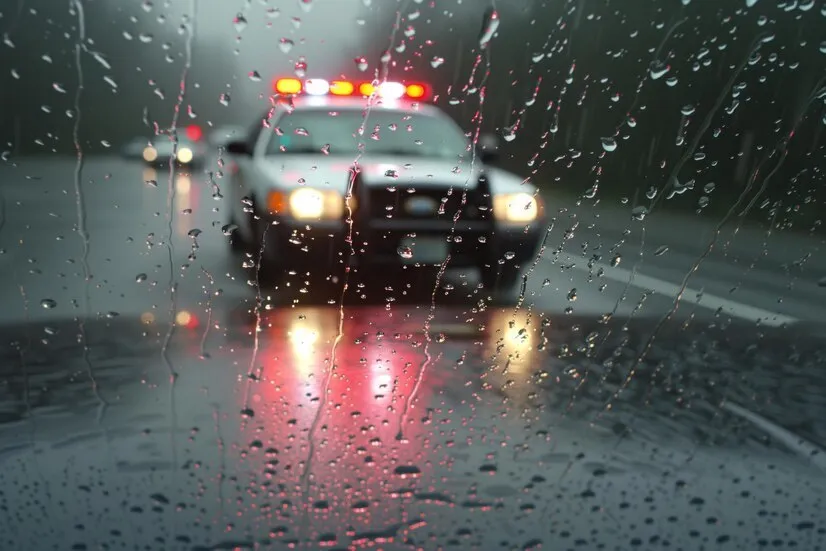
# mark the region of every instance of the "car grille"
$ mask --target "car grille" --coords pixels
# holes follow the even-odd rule
[[[426,187],[406,186],[395,186],[392,191],[384,187],[369,189],[369,200],[370,218],[380,220],[452,220],[458,211],[462,209],[461,215],[463,219],[480,219],[479,201],[476,193],[471,190],[467,190],[466,203],[462,206],[462,198],[465,191],[462,187],[436,187],[430,184]]]

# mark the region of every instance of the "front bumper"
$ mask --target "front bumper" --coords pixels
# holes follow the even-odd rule
[[[456,221],[436,220],[422,221],[415,224],[402,220],[371,220],[369,224],[353,224],[352,229],[345,221],[315,222],[303,222],[288,218],[265,215],[259,217],[258,234],[262,240],[264,260],[287,269],[309,269],[332,266],[341,262],[351,262],[355,265],[389,269],[407,266],[439,266],[445,261],[417,262],[416,258],[405,258],[404,242],[422,243],[431,240],[445,242],[450,267],[481,267],[503,261],[523,267],[534,259],[547,226],[543,217],[527,226],[494,224],[483,221]]]

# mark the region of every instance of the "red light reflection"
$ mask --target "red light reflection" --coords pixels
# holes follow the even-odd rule
[[[186,135],[189,140],[194,141],[200,141],[203,136],[203,131],[200,126],[196,125],[189,125],[186,129]]]
[[[351,526],[356,534],[398,522],[397,513],[389,509],[387,500],[419,493],[429,495],[445,491],[438,475],[452,464],[446,444],[472,411],[465,397],[457,405],[456,397],[477,374],[478,366],[456,364],[465,351],[480,344],[481,333],[438,342],[435,337],[428,349],[431,359],[424,376],[420,376],[425,359],[424,311],[416,310],[416,317],[406,317],[401,308],[393,311],[353,308],[345,310],[342,335],[335,349],[335,368],[331,371],[332,350],[339,332],[339,310],[334,308],[268,310],[262,320],[256,365],[263,367],[261,379],[253,383],[249,401],[238,407],[248,413],[240,436],[244,466],[260,483],[263,472],[269,500],[283,499],[273,515],[295,519],[311,514],[313,526]],[[478,322],[487,327],[486,346],[479,347],[475,357],[482,353],[489,364],[494,353],[512,357],[505,378],[520,378],[533,362],[531,352],[536,326],[511,311],[485,314]],[[491,373],[502,370],[494,365],[482,368]],[[244,391],[236,393],[243,400]]]

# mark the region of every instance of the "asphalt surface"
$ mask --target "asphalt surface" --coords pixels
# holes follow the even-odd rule
[[[822,344],[826,262],[818,236],[728,228],[710,249],[714,220],[656,213],[640,222],[618,207],[574,205],[560,198],[543,254],[532,268],[521,304],[488,305],[472,274],[451,274],[443,281],[383,282],[356,290],[341,307],[295,278],[289,289],[257,289],[243,255],[230,252],[219,176],[154,171],[113,158],[86,161],[77,202],[74,160],[30,159],[0,168],[3,214],[0,232],[0,459],[0,540],[3,548],[74,548],[225,549],[287,544],[341,548],[371,544],[380,548],[607,548],[756,548],[769,545],[816,549],[826,542],[823,508],[826,432],[826,351]]]

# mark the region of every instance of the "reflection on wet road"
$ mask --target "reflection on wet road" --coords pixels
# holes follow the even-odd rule
[[[819,309],[808,294],[813,276],[803,271],[781,304],[760,289],[782,287],[789,275],[769,266],[699,274],[691,286],[722,298],[724,287],[742,286],[731,304],[681,308],[672,321],[660,322],[675,300],[661,285],[680,285],[692,248],[673,240],[674,256],[664,254],[639,268],[643,283],[624,285],[609,269],[632,268],[634,237],[609,220],[589,230],[584,222],[565,240],[572,223],[561,215],[545,257],[533,270],[523,307],[486,305],[473,274],[455,274],[430,305],[431,289],[362,289],[340,310],[306,293],[262,289],[259,306],[242,259],[228,252],[223,203],[212,184],[200,175],[177,175],[172,233],[173,270],[169,266],[166,176],[114,161],[91,163],[86,170],[92,279],[82,281],[71,181],[61,184],[61,167],[41,164],[3,172],[6,223],[0,235],[2,286],[0,417],[0,545],[4,548],[108,548],[223,549],[305,544],[309,547],[461,548],[607,547],[757,547],[776,543],[811,550],[826,539],[821,516],[826,414],[824,356],[817,332]],[[789,327],[743,319],[744,306],[805,321]],[[74,317],[83,317],[89,299],[85,355]],[[605,267],[588,264],[597,250]],[[172,320],[175,329],[162,356]]]

